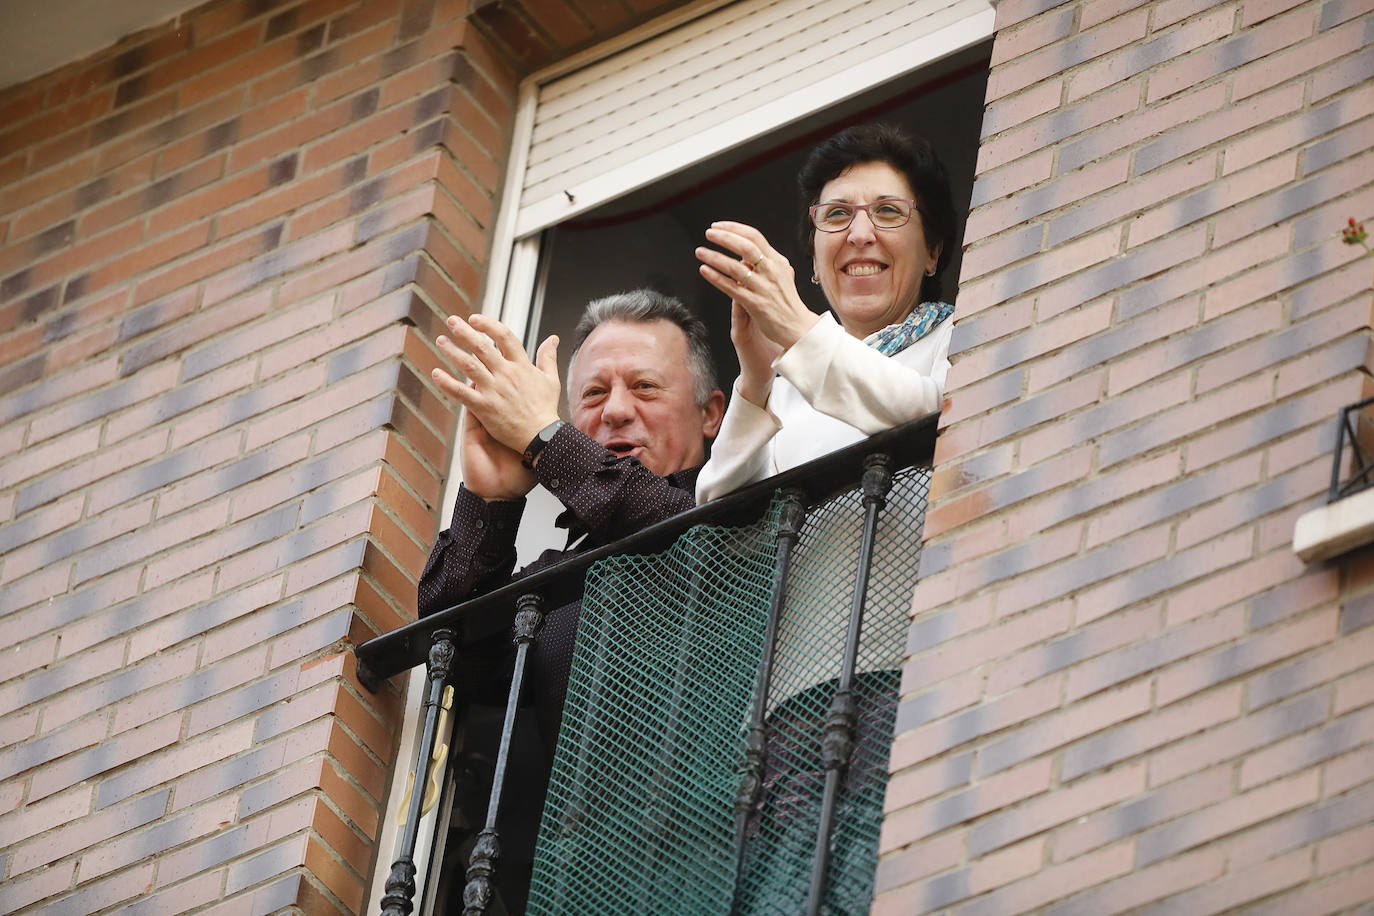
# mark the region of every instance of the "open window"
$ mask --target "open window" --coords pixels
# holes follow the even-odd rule
[[[826,308],[818,289],[805,281],[811,267],[797,240],[798,211],[795,178],[799,163],[813,142],[845,126],[866,121],[890,121],[931,139],[950,172],[957,213],[967,214],[980,133],[993,23],[987,0],[857,1],[853,0],[751,0],[722,7],[718,2],[677,14],[676,21],[623,37],[612,50],[601,49],[531,78],[524,84],[506,190],[497,227],[483,312],[498,315],[532,346],[553,332],[567,339],[585,303],[598,296],[645,285],[683,299],[710,327],[721,385],[727,388],[737,369],[729,339],[728,302],[698,276],[694,251],[710,221],[729,217],[755,225],[794,264],[802,295],[817,312]],[[426,880],[426,871],[449,876],[439,899],[460,897],[466,855],[443,847],[459,782],[450,773],[443,799],[424,821],[417,856],[420,912],[429,912],[440,882]],[[520,542],[522,560],[549,545],[559,503],[536,490],[525,515]],[[454,733],[455,748],[492,724],[467,719]],[[446,525],[460,474],[456,455],[444,501]],[[385,876],[393,840],[384,837],[373,901]],[[393,825],[406,780],[400,777],[386,823]],[[414,700],[425,682],[423,669],[415,670],[409,692]],[[397,768],[409,770],[411,741],[404,741]],[[951,288],[959,272],[957,249],[946,275]],[[565,374],[568,347],[560,355]]]

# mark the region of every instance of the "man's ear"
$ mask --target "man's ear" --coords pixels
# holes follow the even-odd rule
[[[703,408],[703,436],[708,439],[714,439],[718,433],[721,425],[725,408],[725,394],[718,389],[712,392]]]

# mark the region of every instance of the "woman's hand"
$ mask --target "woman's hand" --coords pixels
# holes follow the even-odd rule
[[[738,257],[706,247],[697,248],[695,254],[702,263],[699,270],[704,279],[731,298],[733,304],[746,311],[755,329],[784,352],[814,325],[820,316],[810,311],[802,301],[796,289],[793,269],[787,259],[775,250],[757,229],[739,222],[721,221],[712,224],[706,233],[706,239]],[[735,322],[732,315],[732,339],[735,339]],[[742,371],[746,356],[740,352]]]
[[[758,407],[766,409],[774,375],[772,364],[783,352],[783,348],[765,336],[751,317],[749,312],[737,302],[732,301],[731,316],[731,339],[739,359],[740,373],[737,385],[740,395]]]

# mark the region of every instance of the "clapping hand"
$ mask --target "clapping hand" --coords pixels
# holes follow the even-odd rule
[[[696,248],[701,276],[732,299],[731,336],[741,363],[740,392],[745,398],[761,406],[766,404],[773,374],[771,364],[813,326],[820,317],[808,309],[797,293],[793,268],[785,257],[774,249],[757,229],[742,223],[723,221],[713,223],[706,233],[707,240],[736,256],[707,247]]]
[[[450,335],[437,338],[437,345],[470,381],[466,383],[437,367],[431,375],[439,388],[459,401],[465,409],[462,440],[464,484],[484,499],[511,499],[527,494],[534,484],[534,475],[520,464],[523,450],[539,431],[557,419],[560,384],[557,366],[557,336],[548,337],[540,346],[533,363],[513,333],[496,319],[475,314],[466,321],[451,315],[447,323]]]

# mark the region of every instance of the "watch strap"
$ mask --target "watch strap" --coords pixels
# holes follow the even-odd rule
[[[560,419],[554,421],[537,433],[524,450],[521,462],[524,467],[532,470],[536,456],[540,453],[563,425],[564,421]]]

